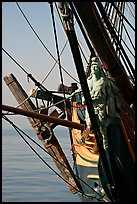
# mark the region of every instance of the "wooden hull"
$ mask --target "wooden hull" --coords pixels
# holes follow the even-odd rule
[[[83,191],[83,195],[80,195],[81,200],[84,202],[96,202],[110,200],[105,196],[102,198],[103,193],[102,195],[103,190],[99,176],[98,169],[98,164],[99,156],[98,152],[94,153],[96,144],[95,142],[95,138],[93,132],[92,134],[90,133],[84,142],[81,141],[81,137],[82,131],[77,129],[72,128],[72,148],[74,159],[74,169]],[[72,115],[72,121],[75,122],[80,123],[80,121],[77,112],[77,107],[76,102],[73,102]],[[95,183],[98,183],[102,190],[102,192],[98,190],[96,194]],[[85,130],[85,134],[86,136],[86,132]]]
[[[114,198],[112,198],[111,190],[109,188],[109,182],[104,168],[102,164],[102,158],[99,154],[95,139],[95,136],[93,132],[88,132],[88,129],[84,130],[84,131],[72,128],[71,131],[72,135],[71,136],[72,147],[74,162],[75,172],[82,187],[84,193],[94,197],[91,199],[81,195],[81,199],[86,202],[92,202],[99,201],[98,198],[100,198],[103,192],[99,192],[100,196],[94,191],[96,181],[100,187],[104,190],[107,195],[103,201],[109,201]],[[113,179],[115,186],[115,199],[122,201],[130,200],[134,200],[135,195],[134,194],[135,184],[134,180],[135,176],[134,161],[131,146],[125,136],[125,131],[123,131],[123,119],[121,119],[121,123],[118,121],[112,125],[108,126],[108,143],[109,149],[106,153],[107,159],[109,166]],[[73,122],[83,124],[84,122],[78,109],[81,105],[76,95],[71,102],[71,115],[72,115],[69,119]],[[126,192],[126,197],[124,196]],[[82,112],[82,109],[79,110]],[[84,116],[84,110],[83,113]]]

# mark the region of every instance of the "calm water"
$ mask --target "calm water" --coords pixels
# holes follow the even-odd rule
[[[14,129],[8,130],[2,130],[2,202],[81,202],[80,198],[79,198],[78,194],[72,194],[68,187],[63,180],[62,180],[44,164],[32,150],[28,146]],[[68,131],[67,127],[62,129],[60,127],[55,129],[55,133],[59,141],[62,145],[63,149],[66,154],[69,161],[72,166],[71,154],[69,140]],[[48,164],[52,166],[54,169],[58,171],[52,160],[50,156],[31,142],[33,146],[45,160]],[[32,130],[25,130],[25,132],[39,143],[43,147],[42,143],[37,138],[36,133]]]

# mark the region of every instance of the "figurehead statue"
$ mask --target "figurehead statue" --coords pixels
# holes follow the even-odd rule
[[[104,71],[103,70],[101,63],[98,57],[93,57],[92,60],[90,69],[90,74],[87,79],[87,81],[94,109],[100,129],[103,139],[104,149],[107,149],[108,145],[107,144],[107,129],[108,125],[114,122],[115,118],[119,117],[118,111],[116,110],[120,109],[120,105],[117,97],[118,91],[118,89],[111,79],[106,76]],[[89,128],[91,128],[92,125],[90,121],[89,115],[87,109],[86,110],[86,123]]]

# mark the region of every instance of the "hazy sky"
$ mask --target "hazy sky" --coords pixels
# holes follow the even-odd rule
[[[52,67],[55,62],[53,59],[42,45],[26,21],[19,9],[16,2],[2,2],[2,46],[23,68],[29,73],[30,73],[40,82],[44,79]],[[19,2],[20,7],[44,44],[49,50],[57,60],[57,54],[55,44],[51,14],[50,7],[49,3],[45,2]],[[9,89],[4,82],[3,77],[9,74],[9,73],[13,73],[28,94],[31,88],[36,88],[33,82],[31,81],[28,83],[26,74],[2,51],[2,103],[8,105],[16,107],[18,104]],[[75,78],[77,78],[76,70],[74,64],[71,52],[70,51],[69,45],[68,43],[61,57],[61,65]],[[61,82],[59,74],[59,67],[60,66],[56,65],[50,75],[44,83],[45,87],[50,90],[57,90],[58,86]],[[61,51],[67,39],[59,20],[55,7],[54,6],[55,20],[57,31],[57,36],[59,44],[59,50]],[[29,126],[29,122],[25,117],[17,116],[12,116],[13,120],[21,127],[25,127]],[[83,41],[81,35],[78,39],[83,47],[85,55],[89,59],[90,54]],[[70,86],[71,82],[76,82],[69,77],[68,77],[66,73],[63,71],[64,84]],[[9,127],[8,123],[3,122],[3,128]],[[84,68],[87,64],[83,59]],[[79,29],[77,33],[79,37]],[[131,21],[133,20],[131,17]]]
[[[2,2],[2,47],[24,68],[27,72],[32,74],[40,83],[48,73],[52,67],[55,62],[53,58],[49,54],[39,41],[36,36],[31,29],[17,6],[16,2]],[[44,44],[49,50],[56,59],[57,55],[55,44],[53,29],[50,7],[49,3],[45,2],[19,2],[19,4],[24,13],[35,30]],[[3,52],[2,53],[2,103],[8,105],[16,107],[18,104],[3,79],[3,77],[9,74],[9,73],[13,73],[28,94],[31,88],[35,88],[35,84],[31,81],[28,83],[26,74]],[[70,54],[69,44],[68,44],[62,55],[61,60],[61,65],[72,75],[77,78],[76,74],[74,70],[75,68],[71,53]],[[44,83],[45,87],[50,90],[57,90],[58,85],[61,83],[59,75],[59,68],[57,64],[49,76]],[[67,39],[62,27],[58,20],[58,16],[56,13],[56,9],[54,6],[55,17],[59,46],[59,50],[61,51]],[[21,117],[15,116],[17,117],[11,116],[22,126],[27,126],[28,122],[26,118],[22,117],[24,119],[19,119]],[[69,86],[74,81],[63,71],[64,83]],[[4,122],[3,127],[7,127],[8,124]],[[88,51],[85,50],[86,54],[89,55]]]

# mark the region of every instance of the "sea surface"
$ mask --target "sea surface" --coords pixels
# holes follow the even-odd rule
[[[78,194],[73,194],[69,189],[66,183],[60,178],[43,162],[40,159],[24,141],[21,137],[11,125],[11,129],[3,129],[2,132],[2,202],[81,202]],[[67,127],[60,128],[62,127],[58,126],[58,128],[55,128],[55,134],[58,140],[62,146],[62,148],[66,155],[73,169],[73,164],[71,156],[71,152],[70,141]],[[32,142],[25,136],[21,133],[25,138],[31,145],[40,155],[48,164],[50,166],[59,173],[59,172],[54,163],[51,157],[45,152]],[[27,134],[43,147],[42,143],[37,137],[33,129],[22,129]]]

